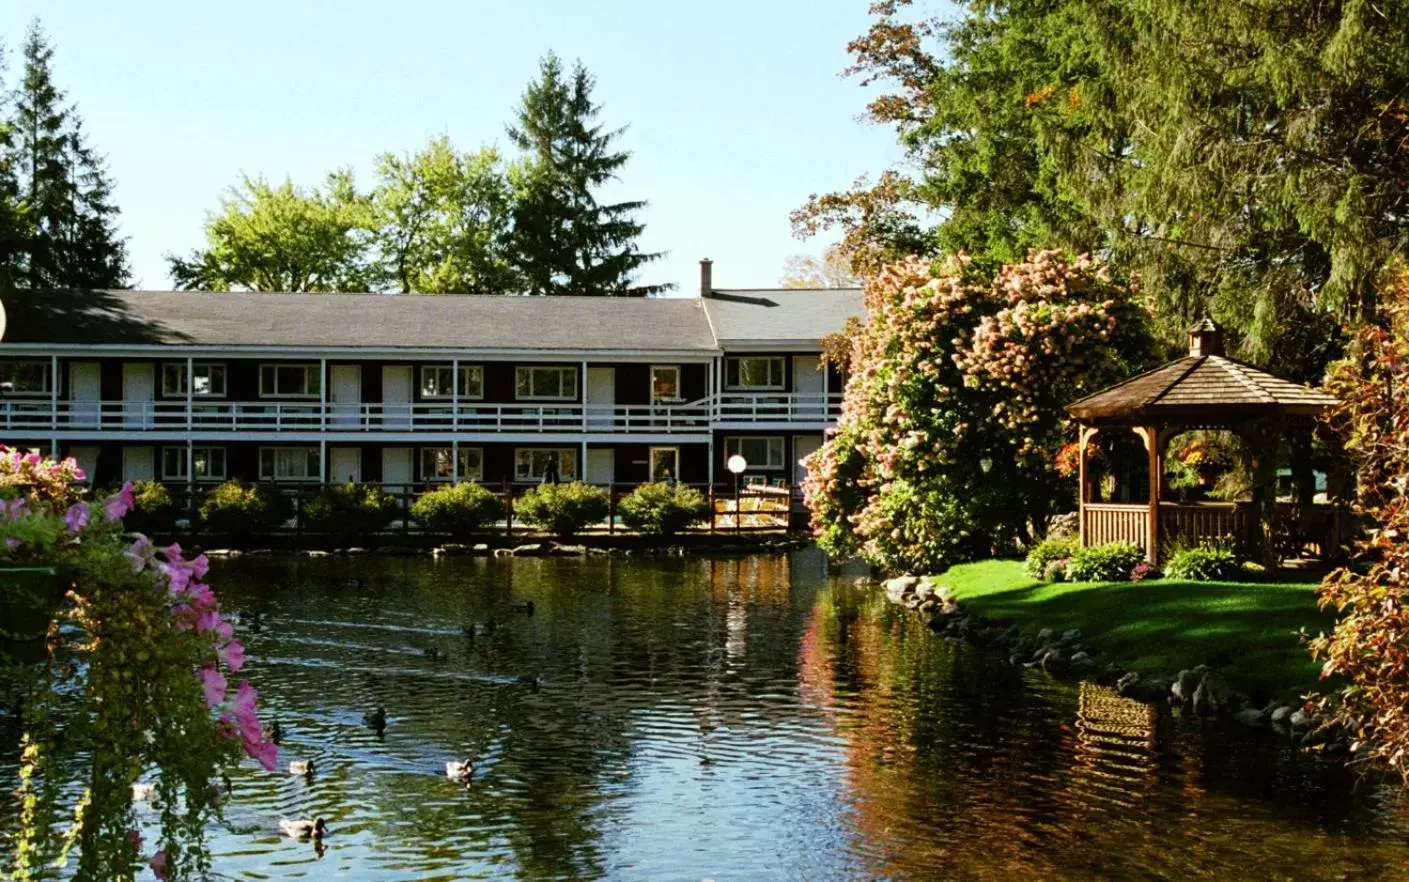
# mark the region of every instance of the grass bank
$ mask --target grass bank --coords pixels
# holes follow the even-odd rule
[[[1296,635],[1303,626],[1311,633],[1330,629],[1334,618],[1315,608],[1315,583],[1243,583],[1158,580],[1136,583],[1041,583],[1025,575],[1020,561],[987,561],[953,567],[936,581],[950,587],[965,608],[982,615],[1013,620],[1028,635],[1042,628],[1082,630],[1084,643],[1099,649],[1101,658],[1142,673],[1169,674],[1204,663],[1220,665],[1232,686],[1255,696],[1286,698],[1318,687],[1319,665],[1312,661]]]

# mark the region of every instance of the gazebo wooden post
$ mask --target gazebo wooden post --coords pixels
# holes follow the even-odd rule
[[[1088,483],[1088,463],[1087,446],[1091,438],[1096,434],[1096,430],[1078,423],[1078,460],[1079,464],[1078,477],[1078,500],[1079,540],[1081,547],[1086,547],[1087,538],[1086,511],[1086,506],[1090,498]]]
[[[1146,560],[1152,567],[1158,563],[1160,533],[1159,524],[1161,487],[1162,483],[1162,441],[1159,426],[1138,426],[1134,430],[1143,440],[1147,449],[1149,476],[1149,502],[1146,541]]]

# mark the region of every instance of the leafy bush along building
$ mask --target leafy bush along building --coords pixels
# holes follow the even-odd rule
[[[690,485],[733,481],[724,464],[736,452],[748,458],[747,480],[796,485],[801,479],[799,460],[818,447],[837,416],[843,379],[832,369],[819,369],[820,340],[861,310],[860,291],[715,290],[703,261],[700,298],[653,298],[334,295],[257,293],[91,292],[19,293],[6,298],[7,328],[0,344],[0,442],[76,458],[97,485],[152,478],[173,483],[213,484],[228,478],[294,485],[354,481],[421,488],[451,481],[530,485],[554,471],[563,480],[631,484],[671,477]]]

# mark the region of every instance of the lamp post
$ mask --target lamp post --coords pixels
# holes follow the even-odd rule
[[[736,532],[740,532],[742,528],[742,520],[740,504],[740,476],[748,468],[748,462],[742,455],[736,454],[729,457],[726,462],[726,468],[734,475],[734,491]]]

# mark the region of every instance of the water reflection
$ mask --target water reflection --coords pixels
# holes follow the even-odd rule
[[[240,770],[225,827],[212,836],[220,874],[238,879],[345,878],[363,880],[509,878],[729,879],[1170,878],[1253,875],[1259,878],[1394,878],[1409,849],[1397,792],[1356,781],[1244,733],[1213,734],[1174,724],[1100,689],[1060,686],[964,646],[950,645],[842,578],[828,579],[815,553],[738,560],[246,558],[218,564],[214,575],[229,606],[261,614],[262,629],[250,636],[251,673],[284,729],[284,758],[313,760],[313,779]],[[278,837],[279,817],[327,817],[326,852]],[[473,758],[475,778],[468,787],[445,779],[445,760]],[[362,724],[365,711],[385,706],[389,725],[380,735]],[[0,784],[12,785],[14,753],[10,746]],[[532,617],[512,606],[533,599]]]

